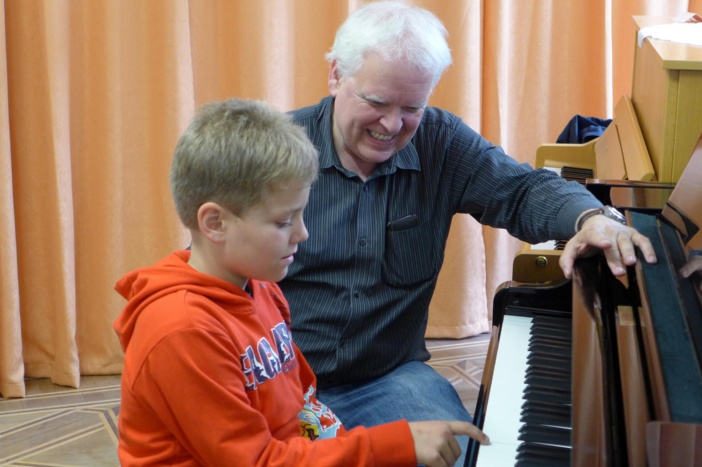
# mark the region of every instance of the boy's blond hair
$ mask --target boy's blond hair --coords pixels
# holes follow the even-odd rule
[[[170,174],[170,185],[176,209],[184,226],[197,231],[198,225],[197,213],[200,206],[207,202],[215,202],[234,213],[239,214],[262,201],[268,192],[289,183],[296,183],[306,186],[312,184],[318,174],[318,153],[308,138],[304,129],[294,124],[290,116],[274,109],[263,101],[232,99],[221,102],[215,102],[203,105],[180,138],[176,146]]]

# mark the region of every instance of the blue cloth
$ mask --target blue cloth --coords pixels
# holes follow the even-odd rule
[[[578,144],[587,142],[602,135],[605,129],[608,127],[612,120],[593,117],[585,117],[577,115],[572,118],[556,140],[557,143],[561,144],[565,143]]]
[[[421,362],[410,362],[400,366],[385,376],[362,383],[354,383],[318,390],[317,397],[337,415],[346,428],[361,426],[369,427],[402,419],[410,421],[439,420],[456,420],[472,422],[471,417],[451,384],[431,367]],[[455,465],[459,466],[463,465],[468,443],[468,436],[456,436],[463,454]]]
[[[426,361],[429,357],[424,342],[429,306],[437,281],[453,216],[458,213],[470,214],[484,224],[506,229],[516,237],[532,243],[572,237],[577,216],[587,209],[602,206],[595,198],[576,182],[569,183],[549,170],[534,170],[527,164],[520,164],[472,130],[455,115],[429,106],[411,143],[376,168],[365,181],[341,165],[332,140],[333,98],[327,97],[317,105],[292,112],[294,121],[306,128],[311,140],[320,152],[320,175],[310,191],[309,204],[302,215],[311,237],[300,245],[286,277],[279,283],[291,307],[293,337],[317,375],[320,388],[377,378],[410,361]]]

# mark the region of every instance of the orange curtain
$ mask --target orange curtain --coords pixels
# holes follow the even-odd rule
[[[173,146],[197,107],[204,102],[234,97],[265,99],[283,111],[314,103],[326,95],[327,64],[323,57],[331,45],[336,28],[361,1],[289,0],[6,0],[0,4],[0,170],[0,276],[0,396],[23,397],[25,378],[48,377],[57,384],[78,387],[81,374],[119,374],[124,359],[111,325],[124,303],[112,286],[127,271],[151,263],[189,242],[173,210],[167,178]],[[675,15],[687,11],[702,11],[701,0],[607,0],[592,2],[493,0],[415,0],[436,13],[446,24],[455,61],[436,89],[430,103],[452,111],[520,161],[533,162],[537,145],[553,141],[573,114],[608,117],[619,95],[630,92],[634,39],[632,15]],[[501,231],[482,227],[466,215],[456,217],[430,316],[428,337],[464,337],[489,330],[490,304],[495,288],[511,275],[511,258],[520,243]]]

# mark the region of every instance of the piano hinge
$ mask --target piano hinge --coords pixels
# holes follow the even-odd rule
[[[619,305],[617,309],[617,322],[618,326],[632,327],[636,325],[636,321],[633,308],[632,306]]]

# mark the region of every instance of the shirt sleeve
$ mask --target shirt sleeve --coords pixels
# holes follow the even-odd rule
[[[451,194],[459,212],[471,214],[480,222],[493,227],[506,229],[513,236],[532,243],[548,240],[569,238],[575,234],[574,227],[577,216],[587,209],[600,207],[601,203],[577,182],[569,182],[547,169],[534,170],[529,164],[519,163],[505,153],[501,147],[493,145],[458,119],[455,125],[455,133],[447,146],[445,163],[448,167],[447,174],[451,174]]]

